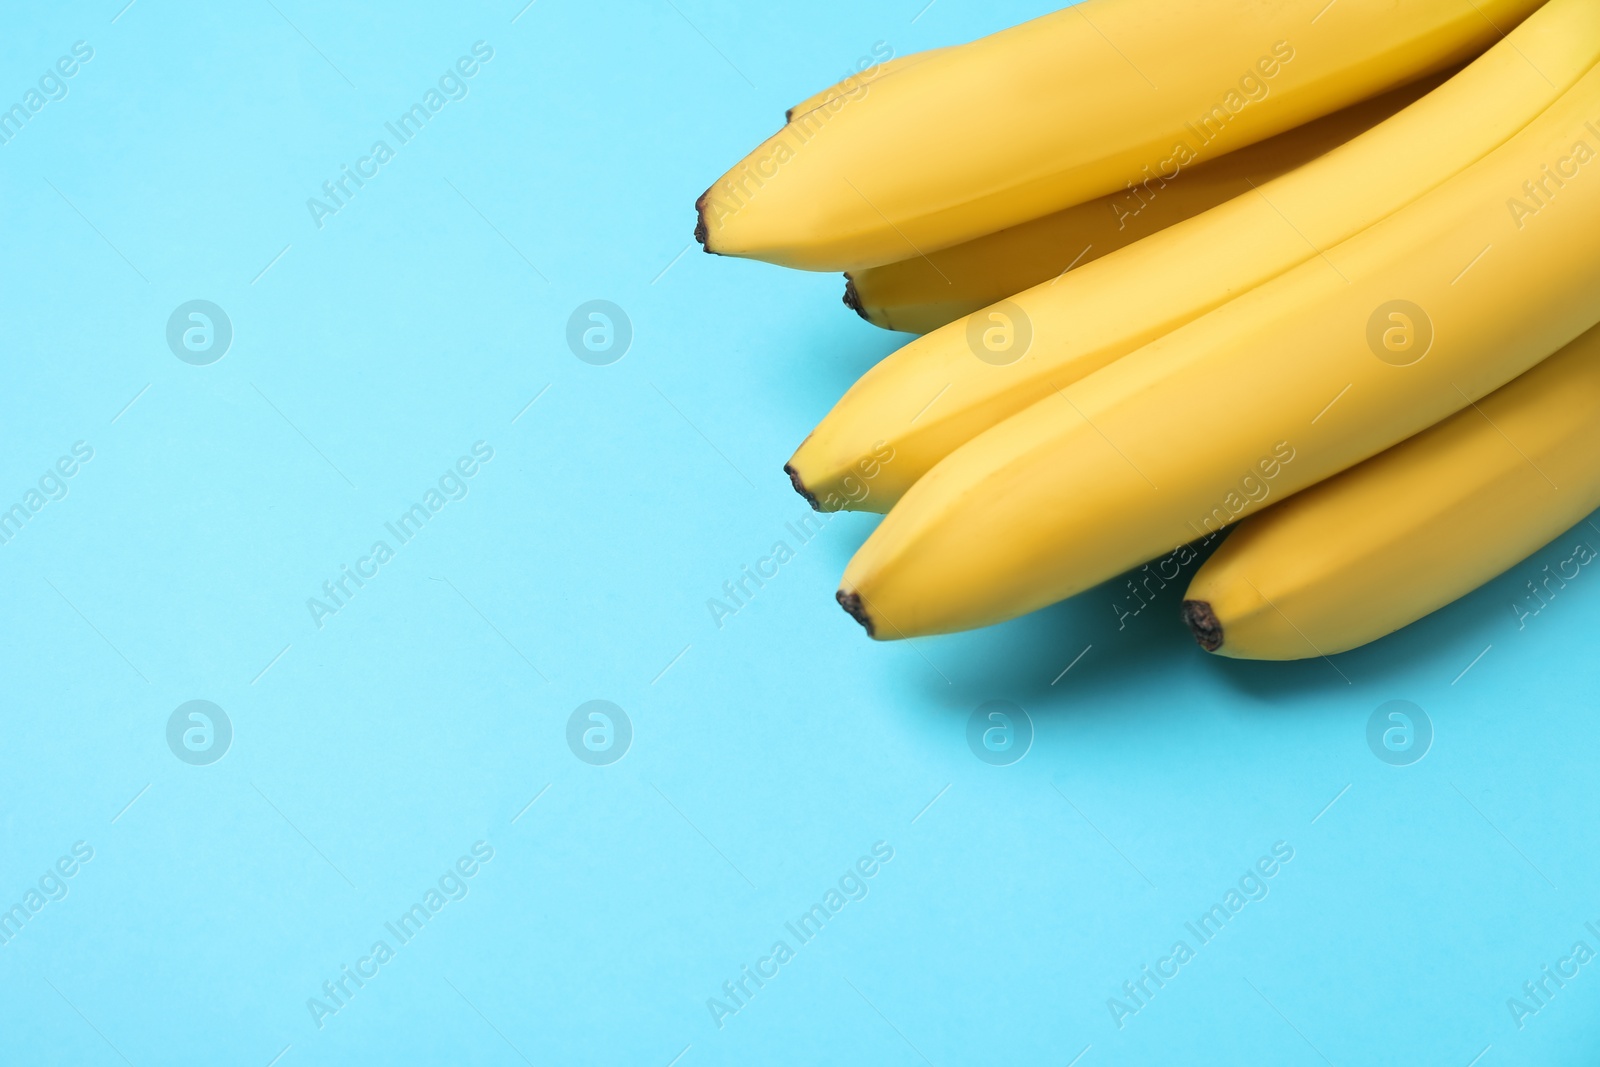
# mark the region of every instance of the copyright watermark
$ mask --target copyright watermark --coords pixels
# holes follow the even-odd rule
[[[1031,320],[1025,310],[1007,299],[971,314],[966,321],[966,338],[969,349],[981,360],[994,366],[1007,366],[1025,357],[1031,345],[1033,334]]]
[[[1393,366],[1402,367],[1417,363],[1427,355],[1431,349],[1435,335],[1433,323],[1424,309],[1410,300],[1391,300],[1377,307],[1368,320],[1366,335],[1369,348],[1380,360]]]
[[[630,719],[624,710],[613,702],[598,699],[588,701],[576,708],[569,717],[566,728],[566,739],[569,748],[580,761],[596,766],[607,766],[621,760],[631,746],[633,729]]]
[[[1368,747],[1379,760],[1392,766],[1402,767],[1417,763],[1428,753],[1433,739],[1433,726],[1427,713],[1414,703],[1403,700],[1392,700],[1381,705],[1373,711],[1367,722],[1366,735]]]
[[[191,700],[176,708],[167,721],[166,738],[169,748],[178,759],[190,765],[205,766],[220,761],[229,749],[234,735],[230,718],[221,707],[208,700]]]
[[[607,366],[620,361],[630,348],[633,337],[633,329],[630,317],[619,305],[607,300],[590,300],[578,306],[572,313],[567,323],[566,338],[569,349],[582,361],[595,366]]]
[[[995,766],[1009,766],[1023,759],[1032,746],[1034,730],[1031,718],[1025,710],[1013,702],[995,699],[981,705],[969,715],[966,732],[967,746],[980,761]]]
[[[170,314],[166,327],[166,340],[170,349],[177,358],[196,367],[214,364],[225,356],[231,345],[233,330],[230,318],[222,308],[211,301],[196,299],[181,304]]]

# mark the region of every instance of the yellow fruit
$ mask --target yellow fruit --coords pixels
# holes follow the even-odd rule
[[[1016,296],[1006,303],[916,339],[865,373],[802,444],[788,464],[798,487],[822,507],[884,511],[934,464],[984,430],[1140,347],[1332,247],[1423,195],[1504,143],[1600,62],[1600,5],[1592,0],[1552,0],[1500,44],[1412,106],[1326,155],[1247,194]],[[847,491],[859,478],[858,463],[880,449],[893,456],[873,480],[869,496]],[[1014,332],[1012,350],[991,354],[981,343],[1008,323]]]
[[[1000,621],[1062,599],[1339,472],[1437,422],[1562,348],[1600,319],[1600,70],[1595,70],[1504,146],[1424,197],[1346,242],[1013,416],[951,453],[907,493],[849,563],[839,597],[879,637],[954,631]]]
[[[1445,81],[1453,71],[1434,75],[1185,171],[1169,182],[1158,179],[1038,219],[926,255],[846,274],[845,303],[868,321],[883,328],[922,334],[1039,284],[1046,282],[1242,194],[1312,160],[1380,123]]]
[[[1377,639],[1423,617],[1483,584],[1547,543],[1600,506],[1600,327],[1475,404],[1382,453],[1242,522],[1198,571],[1186,594],[1183,615],[1203,646],[1224,656],[1282,661],[1341,652]]]
[[[764,143],[700,197],[698,234],[709,251],[815,270],[848,270],[886,263],[956,244],[1114,192],[1145,175],[1212,159],[1470,58],[1492,44],[1540,5],[1540,0],[1344,0],[1326,6],[1286,0],[1089,0],[905,67],[837,110],[811,111]]]

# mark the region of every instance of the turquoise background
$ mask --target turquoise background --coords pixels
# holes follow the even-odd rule
[[[1579,1064],[1600,1039],[1600,966],[1589,964],[1519,1029],[1506,1003],[1581,940],[1600,951],[1595,702],[1600,580],[1585,571],[1519,625],[1525,583],[1600,534],[1586,523],[1484,589],[1393,638],[1327,663],[1245,664],[1207,658],[1179,625],[1176,586],[1119,625],[1120,581],[1004,627],[915,643],[872,644],[832,600],[838,574],[875,519],[840,515],[802,544],[786,527],[809,514],[779,468],[853,378],[900,343],[840,307],[840,279],[703,256],[690,243],[694,198],[808,94],[844,76],[881,41],[898,54],[973,38],[1051,8],[1023,0],[833,0],[786,6],[694,0],[366,5],[96,1],[12,8],[0,44],[0,102],[18,101],[79,40],[94,54],[0,151],[5,389],[0,395],[0,507],[10,507],[80,441],[94,453],[0,550],[5,662],[0,779],[0,909],[54,892],[0,948],[0,1061],[9,1064],[1082,1064]],[[306,205],[479,40],[494,57],[320,229]],[[225,357],[200,367],[176,358],[165,337],[173,309],[196,298],[220,305],[234,329]],[[600,298],[626,309],[632,347],[608,367],[576,359],[564,338],[573,309]],[[1435,736],[1420,762],[1390,766],[1367,747],[1368,718],[1392,699],[1423,708]],[[994,767],[968,749],[969,717],[991,700],[1020,707],[1034,736],[1022,760]],[[566,739],[575,708],[611,700],[632,724],[631,748],[610,766],[581,761]],[[191,699],[220,706],[233,732],[220,760],[192,766],[168,746],[168,718]],[[406,545],[385,530],[480,441],[494,453]],[[1293,855],[1207,945],[1186,930],[1279,843]],[[706,602],[782,539],[795,556],[720,628]],[[1107,1003],[1182,938],[1196,955],[1119,1027]],[[306,604],[381,539],[395,552],[320,628]],[[786,929],[878,846],[884,861],[808,942]],[[794,955],[719,1024],[708,1004],[782,939]],[[321,1018],[307,1003],[384,939],[393,956]],[[452,894],[405,945],[386,928],[441,881]]]

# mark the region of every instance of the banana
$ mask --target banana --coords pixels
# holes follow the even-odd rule
[[[892,56],[866,66],[839,82],[788,109],[785,114],[785,123],[793,123],[796,118],[838,100],[844,101],[859,100],[874,81],[948,50],[939,48],[901,56]],[[873,58],[878,58],[885,49],[881,42],[873,48]]]
[[[841,506],[883,512],[939,460],[989,427],[1144,345],[1330,248],[1418,198],[1504,143],[1600,62],[1600,5],[1590,0],[1551,0],[1502,42],[1417,103],[1337,149],[1247,194],[1013,297],[1010,301],[914,340],[865,373],[800,446],[786,467],[798,490],[825,511]],[[865,497],[855,490],[861,461],[872,454],[890,454]],[[1015,331],[1009,351],[990,352],[986,331],[1007,327]],[[1190,176],[1181,175],[1165,190],[1151,186],[1157,202]]]
[[[1101,257],[1242,194],[1333,149],[1388,118],[1446,80],[1453,68],[1182,172],[1182,177],[1150,187],[1134,187],[989,235],[922,256],[846,274],[845,303],[867,321],[886,329],[923,334]]]
[[[947,456],[903,497],[846,568],[839,599],[877,637],[947,632],[998,622],[1058,601],[1341,471],[1449,416],[1567,344],[1600,319],[1600,119],[1600,70],[1595,70],[1505,145],[1414,203],[1345,242],[1000,423]]]
[[[1234,658],[1283,660],[1333,654],[1360,646],[1414,622],[1495,577],[1600,507],[1600,328],[1594,329],[1500,389],[1420,434],[1239,524],[1193,577],[1182,613],[1203,648]]]
[[[1479,54],[1539,6],[1541,0],[1201,0],[1175,5],[1146,0],[1087,1],[903,67],[848,106],[805,114],[756,149],[699,198],[697,234],[708,251],[814,270],[854,270],[931,252],[1114,192],[1152,172],[1210,160]]]

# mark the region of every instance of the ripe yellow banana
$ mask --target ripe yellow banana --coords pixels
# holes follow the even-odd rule
[[[1009,302],[914,340],[864,374],[801,445],[787,466],[798,489],[818,506],[887,510],[913,483],[953,450],[1012,414],[1341,242],[1421,196],[1504,143],[1600,62],[1600,5],[1590,0],[1551,0],[1502,42],[1417,103],[1335,150],[1253,191],[1012,298]],[[860,463],[873,454],[893,456],[876,474],[870,495],[850,492]],[[991,353],[984,346],[987,331],[1005,326],[1015,329],[1010,352]]]
[[[1355,237],[1013,416],[952,452],[905,495],[849,563],[838,598],[879,638],[948,632],[1001,621],[1060,600],[1341,471],[1450,415],[1574,340],[1600,317],[1600,70],[1595,70],[1510,141],[1442,186]]]
[[[1485,49],[1539,6],[1540,0],[1276,0],[1193,0],[1177,5],[1149,0],[1089,0],[904,67],[858,100],[826,113],[813,110],[766,141],[699,198],[697,234],[709,251],[815,270],[849,270],[890,262],[975,238],[1115,191],[1154,172],[1211,159],[1465,60]]]
[[[1179,173],[1169,180],[1160,179],[1074,206],[1063,211],[919,257],[848,273],[844,302],[866,320],[886,329],[922,334],[1088,263],[1231,199],[1308,162],[1382,122],[1446,80],[1453,68]]]
[[[1241,523],[1193,577],[1182,612],[1203,648],[1232,658],[1283,660],[1328,655],[1357,647],[1406,626],[1476,588],[1548,543],[1600,505],[1600,328],[1596,328],[1495,392],[1418,435]]]

